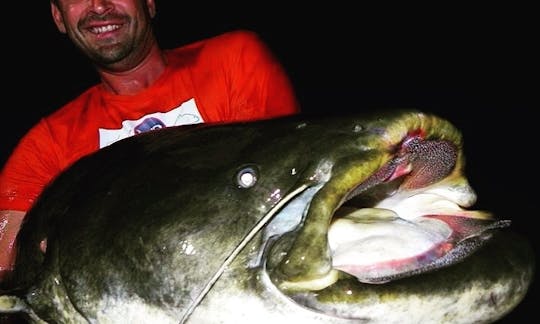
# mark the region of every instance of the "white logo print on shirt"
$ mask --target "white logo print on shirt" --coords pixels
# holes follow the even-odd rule
[[[100,149],[120,140],[134,135],[140,133],[165,127],[203,123],[204,121],[196,106],[194,98],[192,98],[171,111],[164,113],[160,113],[160,112],[148,114],[136,120],[123,120],[121,129],[109,129],[99,128],[99,141]]]

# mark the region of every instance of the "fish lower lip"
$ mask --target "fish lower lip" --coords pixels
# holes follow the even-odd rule
[[[428,250],[416,255],[399,259],[390,259],[371,264],[360,265],[352,263],[350,264],[338,264],[334,263],[335,268],[344,272],[352,275],[358,279],[358,281],[365,283],[378,284],[385,283],[395,279],[402,273],[414,272],[422,264],[428,265],[445,254],[447,252],[452,249],[452,245],[446,242],[442,242],[433,246]],[[388,244],[388,238],[384,241]]]
[[[332,253],[332,266],[336,269],[347,273],[357,278],[360,282],[369,283],[382,283],[416,274],[425,272],[440,267],[447,262],[455,263],[484,243],[491,235],[491,230],[507,227],[510,222],[506,220],[495,221],[486,219],[470,218],[459,215],[430,215],[418,217],[413,220],[406,220],[398,217],[396,213],[390,210],[375,208],[363,208],[355,211],[334,221],[329,229],[328,236],[329,247]],[[468,253],[450,252],[454,250]],[[376,215],[370,218],[369,213]]]
[[[449,239],[452,233],[451,229],[443,222],[435,219],[422,219],[416,222],[408,221],[398,218],[386,220],[364,222],[346,218],[342,218],[335,221],[331,226],[328,234],[330,247],[332,254],[332,263],[334,268],[348,273],[358,278],[360,282],[375,283],[380,282],[382,278],[390,278],[399,274],[409,272],[421,268],[439,258],[452,248],[452,243]]]

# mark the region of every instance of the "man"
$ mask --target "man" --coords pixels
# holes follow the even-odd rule
[[[281,66],[254,33],[246,31],[233,31],[172,50],[163,50],[158,45],[150,22],[156,13],[155,0],[51,0],[52,17],[59,31],[66,34],[90,60],[102,80],[55,112],[39,121],[20,141],[0,173],[0,280],[12,270],[15,255],[14,242],[22,220],[44,187],[57,175],[81,157],[129,136],[163,127],[191,124],[242,121],[277,117],[299,112],[298,104],[289,81]]]

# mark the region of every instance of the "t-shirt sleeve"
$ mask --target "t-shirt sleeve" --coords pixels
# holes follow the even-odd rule
[[[239,31],[234,34],[235,38],[229,48],[231,104],[233,119],[242,120],[247,120],[269,118],[293,114],[299,112],[299,105],[291,82],[284,68],[266,44],[255,33],[248,31]]]
[[[21,139],[6,162],[0,174],[0,210],[14,210],[27,211],[34,202],[43,189],[53,176],[59,172],[57,157],[55,153],[55,145],[46,122],[43,118],[25,135]]]

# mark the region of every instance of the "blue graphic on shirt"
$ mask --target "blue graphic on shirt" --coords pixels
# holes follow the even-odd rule
[[[167,126],[159,119],[154,117],[150,117],[145,119],[139,124],[134,128],[134,133],[137,134],[143,133],[148,131],[153,130],[164,128]]]

